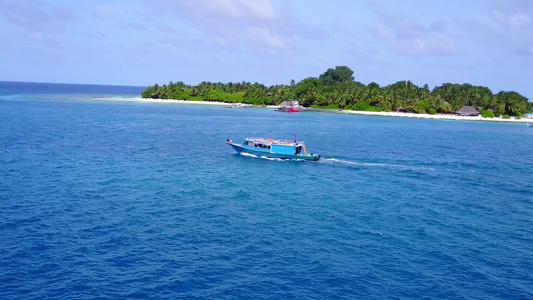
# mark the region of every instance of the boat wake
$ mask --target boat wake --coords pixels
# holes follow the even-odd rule
[[[414,166],[396,164],[376,163],[366,163],[354,161],[337,159],[335,158],[327,158],[323,159],[324,164],[325,163],[335,164],[336,163],[347,165],[359,166],[364,167],[377,167],[394,169],[399,170],[414,171],[421,172],[435,171],[435,168],[432,167]]]
[[[263,156],[259,156],[252,154],[244,152],[241,152],[240,155],[248,157],[263,159],[273,161],[306,161],[302,159],[288,159],[274,158]]]

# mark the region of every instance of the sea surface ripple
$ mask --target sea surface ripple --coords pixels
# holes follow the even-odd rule
[[[88,101],[75,98],[0,95],[0,299],[125,299],[140,298],[163,299],[422,299],[533,299],[533,196],[532,165],[533,130],[523,125],[372,117],[317,113],[284,114],[268,109],[228,109],[210,106]],[[223,143],[228,138],[238,141],[253,135],[305,140],[309,151],[323,154],[319,162],[270,160],[239,155]]]

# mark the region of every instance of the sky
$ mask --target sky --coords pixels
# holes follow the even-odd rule
[[[202,81],[219,82],[257,82],[267,85],[286,84],[309,77],[315,77],[336,66],[346,66],[354,71],[355,80],[366,84],[374,82],[384,86],[403,80],[409,80],[420,86],[428,84],[430,88],[446,83],[466,83],[489,87],[494,94],[502,90],[518,92],[533,101],[533,0],[328,0],[76,0],[0,0],[0,81],[52,82],[146,86],[181,81],[194,86]]]

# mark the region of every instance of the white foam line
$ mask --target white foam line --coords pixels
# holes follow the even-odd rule
[[[304,161],[301,159],[288,159],[274,158],[263,156],[259,156],[252,154],[244,152],[239,153],[243,156],[247,156],[248,157],[264,159],[272,161]]]
[[[326,161],[337,162],[345,164],[354,165],[373,167],[383,167],[396,168],[400,169],[417,171],[428,170],[433,171],[436,169],[429,167],[431,168],[423,167],[419,167],[403,165],[388,164],[382,163],[360,163],[355,161],[341,160],[333,158],[328,158],[323,160]]]

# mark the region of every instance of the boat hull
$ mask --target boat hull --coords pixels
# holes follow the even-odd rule
[[[259,150],[248,148],[238,144],[232,143],[228,143],[231,147],[239,153],[245,153],[250,154],[261,157],[274,158],[299,160],[297,159],[306,160],[311,160],[316,161],[320,159],[321,155],[295,155],[275,153],[265,150]]]

